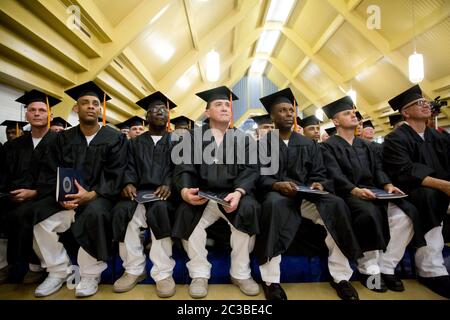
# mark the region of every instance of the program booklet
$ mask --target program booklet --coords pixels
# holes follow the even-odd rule
[[[224,200],[215,194],[211,192],[207,192],[199,191],[198,194],[198,196],[208,199],[222,205],[222,206],[229,207],[231,206],[230,203]]]
[[[65,168],[57,167],[57,174],[56,197],[56,201],[60,202],[62,201],[66,201],[66,195],[78,193],[78,189],[75,184],[75,179],[82,186],[82,175],[81,171],[75,169],[69,168]]]

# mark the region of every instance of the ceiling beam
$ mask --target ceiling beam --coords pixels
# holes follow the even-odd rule
[[[360,17],[349,11],[344,0],[328,0],[328,3],[340,14],[344,17],[346,21],[352,25],[357,31],[388,59],[394,67],[398,69],[405,77],[407,79],[409,78],[408,73],[408,60],[398,52],[391,51],[389,42],[376,30],[371,30],[367,29],[365,21]],[[433,91],[431,83],[425,78],[424,78],[420,85],[424,94],[430,97],[434,97],[436,95]]]
[[[140,99],[148,95],[150,92],[147,91],[139,78],[131,71],[125,66],[123,62],[116,58],[105,70],[125,86],[139,99]]]
[[[262,28],[256,28],[242,41],[240,41],[236,49],[236,54],[232,55],[225,60],[221,64],[221,70],[222,76],[224,71],[230,69],[238,58],[240,58],[256,41],[259,37],[263,30]],[[194,95],[191,93],[199,92],[207,89],[211,87],[211,83],[204,83],[202,82],[194,88],[186,90],[186,94],[181,98],[179,103],[177,103],[181,108],[177,110],[183,110],[183,112],[191,112],[184,108],[193,108],[193,106],[189,100]],[[239,71],[243,68],[238,65]],[[231,74],[230,79],[234,78]]]
[[[291,41],[309,58],[316,64],[318,65],[320,69],[326,73],[331,78],[336,82],[339,83],[343,82],[342,76],[328,63],[323,59],[316,55],[315,54],[312,49],[306,41],[302,38],[292,29],[284,26],[281,30],[284,35]]]
[[[416,23],[415,27],[402,32],[395,36],[390,42],[390,50],[393,51],[401,47],[411,41],[416,37],[424,33],[435,26],[446,20],[450,15],[450,1],[444,1],[443,5]]]
[[[133,51],[128,47],[122,52],[121,56],[124,60],[127,65],[133,73],[137,75],[143,82],[148,90],[151,92],[159,90],[159,84],[153,76],[147,69],[139,58],[135,55]]]
[[[25,8],[18,1],[0,1],[0,18],[3,24],[14,31],[20,34],[33,43],[37,43],[46,48],[49,52],[75,71],[84,71],[88,70],[89,66],[88,58],[81,53],[77,47],[76,47],[63,36]]]
[[[110,64],[112,60],[116,57],[148,26],[150,20],[168,5],[172,1],[168,0],[161,0],[157,1],[143,1],[133,9],[133,11],[124,18],[114,29],[112,34],[113,42],[104,44],[103,49],[104,55],[100,58],[91,59],[91,64],[89,69],[90,70],[79,75],[79,82],[82,83],[93,79]]]
[[[328,41],[337,31],[342,25],[345,21],[345,20],[341,15],[337,15],[326,29],[320,36],[312,48],[312,51],[314,54],[318,52]]]
[[[76,46],[88,57],[100,57],[102,54],[102,50],[101,43],[94,37],[88,37],[79,27],[70,26],[68,23],[70,15],[67,12],[67,7],[60,1],[36,0],[32,1],[23,1],[22,3],[33,12],[54,29]]]
[[[61,85],[42,76],[33,71],[26,68],[22,65],[17,64],[17,62],[12,61],[1,55],[0,56],[0,80],[5,83],[16,87],[25,90],[29,90],[34,88],[38,88],[43,91],[49,94],[58,98],[62,98],[64,94],[64,89]]]
[[[293,30],[284,26],[282,29],[283,34],[299,48],[304,54],[320,68],[322,72],[330,78],[338,88],[350,89],[344,78],[340,73],[331,66],[328,62],[316,55],[313,50],[305,40]],[[359,94],[359,101],[358,106],[373,119],[375,125],[379,125],[384,128],[382,123],[377,119],[366,99]],[[307,93],[299,88],[298,80],[295,79],[299,91],[303,93],[309,100],[318,106],[320,106],[319,99],[315,94],[311,95],[312,92],[305,85],[301,84],[301,88],[305,88],[310,92]],[[287,70],[285,76],[288,79],[293,79],[293,75]],[[331,23],[337,25],[336,19]],[[325,29],[329,30],[330,28]]]
[[[241,22],[256,5],[262,1],[260,0],[245,0],[242,5],[242,9],[239,11],[232,10],[234,11],[228,15],[204,37],[198,41],[199,50],[192,49],[187,53],[184,56],[164,77],[159,83],[162,89],[166,90],[172,86],[189,68],[198,63],[201,58],[209,51],[234,28],[237,24]]]
[[[195,31],[194,22],[192,16],[192,10],[188,0],[183,0],[183,2],[184,12],[188,23],[188,27],[190,32],[191,39],[194,50],[200,51],[199,43],[198,38],[197,32]],[[198,62],[198,66],[200,73],[201,79],[204,83],[205,82],[207,81],[205,71],[202,64],[200,60]]]
[[[447,88],[450,88],[450,75],[449,75],[442,78],[436,80],[431,83],[431,88],[432,86],[433,91],[436,91]],[[433,97],[432,97],[430,98],[435,98]]]
[[[103,42],[109,42],[113,41],[113,36],[114,28],[110,23],[105,17],[94,1],[90,0],[62,0],[65,1],[72,1],[76,5],[80,7],[82,12],[83,17],[85,17],[89,28],[94,31],[99,38]]]
[[[291,84],[295,87],[309,100],[313,103],[320,106],[319,101],[319,100],[316,94],[313,92],[304,84],[299,80],[294,78],[292,78],[292,75],[287,66],[278,59],[274,57],[269,57],[268,60],[284,77],[288,79]]]
[[[121,98],[125,103],[129,104],[128,108],[133,109],[137,109],[134,103],[140,99],[119,81],[108,72],[103,70],[97,77],[96,79],[99,80],[100,84],[106,87],[104,89],[108,92],[115,93],[115,95]]]
[[[65,85],[72,85],[76,83],[76,76],[75,72],[69,69],[62,63],[50,56],[39,48],[22,39],[15,33],[1,25],[0,26],[0,47],[4,49],[3,54],[7,54],[12,59],[16,61],[20,64],[26,65],[33,70],[35,70],[43,75],[52,79]]]

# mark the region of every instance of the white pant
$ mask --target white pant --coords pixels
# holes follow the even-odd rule
[[[444,246],[444,241],[442,233],[442,223],[441,226],[436,227],[432,229],[425,234],[426,246],[421,247],[416,251],[415,260],[417,272],[419,276],[424,277],[429,277],[444,276],[449,274],[444,264],[444,261],[442,253]]]
[[[337,283],[343,280],[349,280],[353,273],[347,258],[345,257],[328,231],[327,229],[327,234],[325,242],[329,251],[328,262],[328,267],[333,280]],[[262,280],[268,283],[280,283],[280,268],[281,256],[278,255],[259,267],[260,269]],[[303,217],[313,221],[316,224],[322,225],[326,229],[315,204],[309,201],[303,200],[301,206],[301,213]]]
[[[120,256],[123,261],[123,265],[127,273],[135,275],[142,275],[145,271],[145,256],[143,253],[144,248],[140,238],[140,228],[148,228],[146,220],[146,210],[144,204],[139,204],[136,209],[132,218],[127,227],[124,242],[119,243],[119,252]],[[175,261],[171,258],[172,254],[172,241],[170,237],[157,240],[151,230],[150,230],[152,242],[151,248],[149,253],[149,257],[153,264],[151,271],[151,276],[156,282],[172,276]]]
[[[6,239],[0,239],[0,269],[2,269],[8,266],[7,255],[7,248],[8,240]]]
[[[38,224],[34,226],[34,235],[33,248],[42,262],[42,266],[46,268],[48,273],[56,277],[65,277],[71,273],[71,263],[64,246],[60,243],[58,234],[67,231],[70,227],[75,218],[75,210],[63,210],[51,216]],[[93,257],[87,253],[84,249],[80,247],[77,259],[80,270],[81,276],[92,276],[99,277],[103,271],[107,268],[107,264],[102,261],[98,261]]]
[[[216,203],[209,201],[198,224],[197,224],[188,240],[183,240],[183,245],[190,259],[187,266],[191,278],[210,278],[211,265],[207,259],[208,252],[205,247],[206,246],[207,234],[205,229],[221,218],[225,219],[229,224],[231,231],[230,244],[232,249],[231,254],[231,263],[230,274],[233,278],[242,280],[251,278],[250,259],[249,255],[253,249],[255,241],[255,236],[251,236],[234,228],[223,213],[219,209]]]
[[[400,208],[391,202],[389,202],[387,211],[390,236],[390,240],[384,253],[379,250],[364,252],[364,257],[358,259],[358,270],[363,274],[368,275],[372,275],[381,273],[393,275],[396,267],[404,254],[406,247],[412,238],[414,233],[412,221]]]

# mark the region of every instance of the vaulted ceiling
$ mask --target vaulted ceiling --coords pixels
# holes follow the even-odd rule
[[[63,99],[60,115],[67,115],[73,103],[64,93],[65,88],[93,79],[111,94],[112,99],[108,106],[108,120],[114,123],[143,113],[133,102],[157,90],[163,91],[178,105],[171,117],[183,114],[197,120],[203,113],[203,102],[193,94],[217,85],[232,86],[244,76],[255,59],[263,59],[268,61],[264,74],[279,88],[292,87],[304,114],[312,114],[315,109],[343,96],[351,87],[358,92],[357,105],[364,115],[372,118],[378,134],[385,134],[389,129],[387,115],[391,112],[387,100],[411,86],[408,77],[408,56],[414,52],[414,33],[417,51],[424,55],[425,78],[420,84],[424,92],[429,98],[450,96],[450,0],[414,0],[415,25],[412,18],[412,0],[297,0],[286,23],[267,22],[265,18],[270,4],[270,0],[22,0],[1,0],[0,5],[0,81],[24,90],[38,88]],[[264,30],[279,30],[281,35],[275,48],[270,54],[256,53],[256,44]],[[220,76],[217,83],[207,82],[205,56],[213,48],[220,54]],[[367,10],[372,4],[380,8],[380,29],[369,30],[367,23],[374,12]],[[450,112],[445,107],[440,117],[441,125],[450,126]],[[75,19],[79,11],[81,20]]]

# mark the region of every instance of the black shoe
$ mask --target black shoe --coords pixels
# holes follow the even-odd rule
[[[360,282],[367,288],[372,291],[382,293],[387,291],[388,290],[384,281],[383,277],[381,277],[381,274],[371,275],[360,274]]]
[[[0,270],[0,284],[2,284],[7,283],[11,276],[11,271],[12,267],[9,265],[1,269]]]
[[[392,275],[384,274],[382,272],[381,276],[385,283],[387,288],[392,291],[401,292],[406,291],[402,282],[396,275]]]
[[[25,276],[24,277],[22,281],[23,284],[31,284],[42,283],[46,278],[48,274],[44,271],[40,271],[36,272],[32,271],[29,270]]]
[[[418,276],[418,281],[422,284],[427,287],[434,292],[448,299],[450,299],[450,277],[448,274],[447,276],[443,276],[433,277],[426,278]]]
[[[281,285],[277,283],[273,283],[269,286],[264,282],[263,281],[262,285],[265,296],[267,300],[287,300],[287,297],[285,292],[281,286]]]
[[[335,289],[338,296],[343,300],[359,300],[359,298],[358,294],[356,290],[351,284],[349,281],[343,280],[338,283],[337,283],[332,280],[331,281],[331,286]]]

